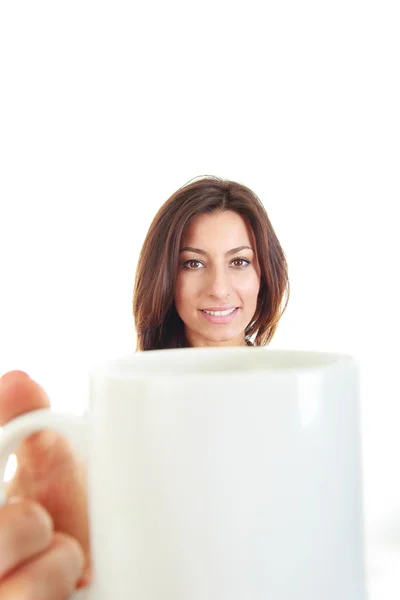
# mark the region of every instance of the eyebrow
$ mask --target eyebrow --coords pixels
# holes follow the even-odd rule
[[[180,250],[180,254],[186,251],[206,256],[208,256],[208,253],[202,249],[186,246]],[[241,251],[247,249],[254,251],[250,246],[244,245],[231,249],[224,254],[228,256],[236,254]]]

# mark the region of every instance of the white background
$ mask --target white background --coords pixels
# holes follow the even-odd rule
[[[96,359],[132,353],[135,343],[131,310],[131,294],[137,256],[148,227],[157,209],[176,189],[197,175],[212,174],[239,181],[253,189],[263,201],[288,258],[292,291],[289,306],[271,346],[341,351],[358,356],[361,368],[366,521],[372,598],[389,599],[400,582],[400,558],[400,467],[399,300],[398,269],[400,250],[398,218],[400,138],[399,39],[400,22],[395,1],[273,2],[207,0],[200,3],[170,1],[154,3],[69,1],[2,2],[0,21],[0,373],[13,368],[24,369],[47,389],[56,408],[80,413],[85,409],[87,369]]]

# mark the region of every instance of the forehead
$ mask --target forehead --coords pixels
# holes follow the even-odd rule
[[[194,246],[203,249],[221,249],[225,251],[241,245],[250,245],[254,244],[254,235],[246,219],[237,213],[232,211],[223,211],[197,215],[189,224],[182,237],[181,246]]]

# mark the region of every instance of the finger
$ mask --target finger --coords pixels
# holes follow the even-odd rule
[[[0,510],[0,578],[16,567],[37,554],[43,551],[50,545],[53,535],[53,524],[50,515],[38,504],[31,501],[19,501],[4,505]]]
[[[33,410],[46,408],[50,407],[50,402],[46,393],[42,387],[25,373],[21,371],[11,371],[4,374],[0,379],[0,427],[16,417]],[[28,459],[28,463],[33,456],[37,461],[40,460],[40,456],[46,453],[53,444],[57,436],[54,432],[44,431],[29,437],[18,449],[16,453],[19,462]]]
[[[21,371],[11,371],[4,374],[0,379],[0,427],[12,419],[31,410],[46,408],[50,407],[50,402],[46,393],[40,385],[33,380],[25,373]]]
[[[64,534],[55,533],[51,547],[36,557],[32,559],[8,575],[0,584],[0,598],[7,600],[31,599],[50,600],[66,600],[74,590],[82,572],[83,564],[83,554],[78,542],[71,537]]]
[[[77,456],[72,444],[65,438],[52,431],[47,430],[36,434],[27,439],[17,450],[18,467],[16,475],[7,485],[8,495],[16,495],[38,501],[52,516],[55,529],[69,534],[78,540],[84,548],[87,555],[87,564],[89,569],[90,557],[86,488],[86,468]],[[48,407],[50,403],[47,394],[40,386],[21,371],[12,371],[0,377],[0,426],[15,416],[34,409]]]

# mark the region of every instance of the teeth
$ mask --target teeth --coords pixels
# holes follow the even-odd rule
[[[223,311],[212,311],[204,310],[203,312],[213,316],[225,316],[230,314],[236,309],[234,308],[232,309],[231,309]]]

